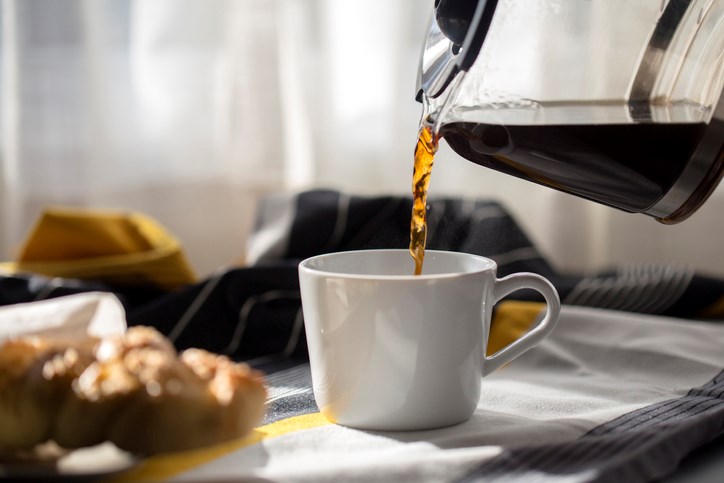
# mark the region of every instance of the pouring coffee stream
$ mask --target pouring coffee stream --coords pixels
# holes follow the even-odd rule
[[[427,193],[435,155],[438,147],[438,136],[434,131],[432,126],[423,123],[420,128],[414,155],[414,164],[412,188],[413,192],[413,203],[410,232],[410,252],[415,262],[415,275],[420,275],[422,271],[427,233],[427,220],[426,215]]]
[[[724,0],[649,0],[638,2],[607,0],[548,2],[544,0],[436,0],[420,62],[417,99],[423,103],[423,115],[415,158],[413,221],[411,225],[411,250],[419,271],[424,253],[425,196],[437,142],[443,138],[454,152],[473,163],[627,212],[645,214],[664,224],[679,223],[694,213],[717,187],[724,173]]]
[[[423,93],[423,112],[420,123],[414,154],[414,163],[412,183],[413,202],[410,231],[410,243],[409,250],[415,263],[415,275],[420,275],[423,268],[427,235],[427,195],[436,153],[438,149],[440,137],[440,123],[430,114],[431,102]],[[452,98],[448,97],[440,109],[438,114],[444,114],[450,106],[449,102]],[[464,76],[462,76],[453,81],[452,89],[455,90]]]

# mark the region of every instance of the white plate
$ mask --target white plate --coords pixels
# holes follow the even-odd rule
[[[0,461],[0,479],[6,480],[29,479],[39,480],[60,479],[64,481],[73,480],[90,480],[122,472],[131,468],[139,462],[140,458],[129,453],[121,450],[111,443],[105,443],[96,446],[74,450],[60,455],[56,458],[31,460],[27,458],[10,461],[6,458]]]

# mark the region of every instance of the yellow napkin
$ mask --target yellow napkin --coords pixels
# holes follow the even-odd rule
[[[487,350],[487,356],[494,354],[516,340],[528,331],[531,327],[540,317],[545,311],[546,307],[545,303],[517,301],[504,301],[496,306],[496,312],[491,324]]]
[[[169,290],[195,282],[196,278],[179,242],[154,220],[140,213],[102,211],[72,208],[49,208],[42,213],[21,249],[16,262],[2,264],[0,268],[12,272],[31,272],[55,277],[102,280],[108,283],[129,286],[152,286]]]

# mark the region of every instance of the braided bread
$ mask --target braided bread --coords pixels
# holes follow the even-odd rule
[[[26,449],[47,441],[53,441],[65,448],[78,448],[110,441],[122,449],[145,454],[191,449],[241,437],[249,432],[263,417],[266,392],[261,374],[242,363],[235,363],[227,358],[198,349],[189,349],[178,355],[169,340],[149,327],[132,327],[122,335],[103,339],[89,338],[80,342],[59,341],[31,338],[9,341],[0,346],[0,434],[0,450]]]

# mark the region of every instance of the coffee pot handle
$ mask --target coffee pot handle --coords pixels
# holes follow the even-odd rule
[[[547,309],[545,315],[539,323],[525,334],[507,346],[490,356],[486,356],[483,365],[483,378],[503,365],[513,360],[537,345],[552,332],[558,320],[560,312],[560,300],[557,292],[553,285],[546,278],[533,273],[521,272],[497,279],[494,289],[494,299],[496,303],[509,294],[520,289],[532,289],[538,291],[545,298]]]

